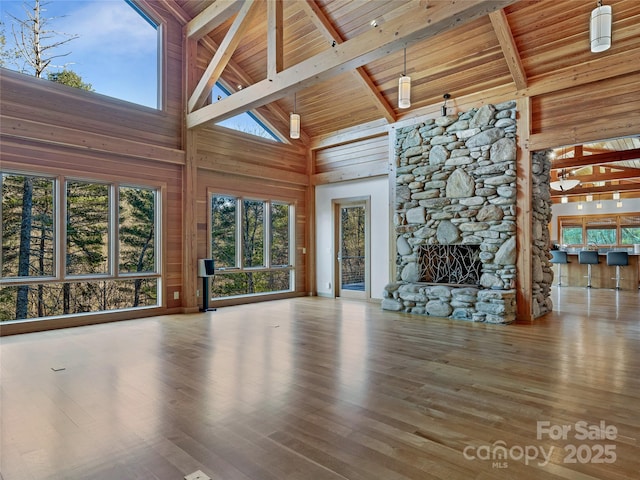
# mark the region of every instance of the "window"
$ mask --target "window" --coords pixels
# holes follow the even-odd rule
[[[606,245],[613,245],[617,243],[616,238],[616,228],[592,228],[588,227],[586,231],[587,235],[587,244]]]
[[[243,264],[244,268],[264,267],[264,249],[265,245],[264,238],[264,226],[265,219],[264,215],[265,205],[263,201],[249,200],[244,200],[242,211],[242,223],[241,227],[243,239]]]
[[[284,202],[276,201],[267,201],[214,194],[211,198],[211,253],[216,269],[216,274],[212,281],[212,297],[217,298],[292,291],[294,267],[292,260],[292,229],[293,206]]]
[[[617,244],[617,226],[616,217],[602,216],[585,216],[586,238],[587,244],[604,245],[613,245]]]
[[[216,124],[221,126],[242,132],[247,133],[264,138],[281,142],[281,140],[263,123],[253,114],[249,111],[244,113],[222,121]],[[212,97],[218,100],[229,96],[230,92],[219,83],[216,83],[212,91]]]
[[[236,233],[237,227],[237,201],[234,197],[224,196],[213,196],[211,202],[211,237],[213,258],[215,267],[219,269],[224,268],[233,268],[238,267]]]
[[[561,243],[569,245],[576,244],[582,244],[583,242],[582,231],[582,227],[571,227],[567,226],[562,228],[562,239]]]
[[[61,1],[41,2],[40,19],[41,32],[39,50],[43,56],[42,61],[53,61],[41,77],[47,79],[49,74],[59,74],[66,70],[77,74],[90,91],[153,108],[161,108],[160,101],[160,25],[133,0],[114,1]],[[22,2],[1,2],[2,17],[9,19],[6,31],[11,32],[13,27],[20,33],[20,26],[9,15],[21,20],[26,20],[25,6]],[[36,75],[23,54],[7,56],[6,66],[29,75]],[[17,49],[13,36],[8,33],[4,50],[11,55]],[[24,50],[34,52],[36,47],[28,34]]]
[[[53,177],[47,177],[3,172],[2,177],[2,264],[0,280],[0,319],[6,321],[154,306],[159,304],[160,275],[157,256],[159,248],[156,232],[159,215],[158,189],[154,188]],[[62,211],[55,211],[59,204]]]
[[[559,222],[560,226],[560,242],[564,245],[578,245],[583,244],[583,223],[581,217],[561,217]]]
[[[109,270],[108,260],[109,222],[109,185],[75,181],[68,181],[66,191],[66,271],[67,275],[106,274]]]
[[[2,196],[1,214],[2,220],[2,243],[1,278],[24,277],[51,277],[55,275],[54,238],[54,206],[55,202],[54,179],[39,176],[12,174],[1,174]]]
[[[640,244],[640,215],[626,215],[621,218],[621,243],[626,245],[635,244]]]
[[[590,244],[600,246],[619,246],[640,243],[640,213],[626,213],[617,215],[562,216],[558,217],[558,221],[561,243],[567,245],[580,246]]]

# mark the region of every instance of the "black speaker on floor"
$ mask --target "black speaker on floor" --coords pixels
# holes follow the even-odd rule
[[[203,306],[200,311],[214,311],[217,309],[209,307],[209,278],[214,276],[215,272],[214,259],[198,259],[198,276],[203,278]]]

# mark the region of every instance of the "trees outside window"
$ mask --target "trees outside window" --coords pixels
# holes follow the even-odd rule
[[[0,321],[9,321],[159,305],[160,273],[157,259],[158,243],[156,232],[159,213],[157,189],[88,181],[4,172],[2,176],[2,257],[0,283]],[[55,211],[58,204],[63,208],[62,212]],[[62,198],[60,202],[55,201],[57,194]]]
[[[562,239],[561,243],[568,245],[582,244],[583,242],[582,231],[582,227],[563,227],[562,232]]]
[[[621,230],[621,244],[640,244],[640,227],[622,227]]]
[[[293,277],[291,221],[293,206],[284,202],[244,199],[226,195],[211,195],[211,241],[210,246],[216,269],[216,274],[212,281],[211,295],[216,298],[290,291]]]
[[[588,244],[605,245],[614,245],[617,243],[616,236],[616,228],[586,228],[586,238]]]
[[[0,22],[0,65],[30,75],[84,90],[91,91],[154,108],[161,108],[161,63],[159,41],[162,31],[161,25],[139,6],[135,0],[105,1],[61,1],[25,0],[21,1],[0,2],[0,14],[4,22]]]

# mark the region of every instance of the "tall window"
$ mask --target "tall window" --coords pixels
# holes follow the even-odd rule
[[[159,214],[158,190],[154,188],[4,172],[1,176],[2,186],[2,257],[0,283],[0,320],[8,321],[159,305],[160,275],[157,258],[159,246],[156,233]]]
[[[133,0],[107,1],[50,1],[40,0],[40,25],[39,50],[42,60],[50,60],[42,76],[51,80],[153,108],[160,108],[160,98],[161,26]],[[33,8],[34,0],[0,2],[0,12],[5,23],[5,67],[30,75],[35,73],[19,47],[26,47],[26,51],[36,51],[36,42],[26,29],[24,38],[19,33],[17,45],[11,29],[20,32],[19,20],[29,20],[24,9],[28,6]],[[78,76],[81,81],[82,87],[69,76],[69,72]],[[60,42],[66,42],[55,47]]]
[[[212,285],[212,296],[218,298],[288,291],[292,291],[294,268],[292,260],[292,230],[293,206],[284,202],[244,199],[226,195],[211,195],[211,251],[216,270]]]

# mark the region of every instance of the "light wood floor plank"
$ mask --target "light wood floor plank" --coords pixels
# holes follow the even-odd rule
[[[637,480],[640,462],[640,294],[632,292],[561,287],[553,289],[555,311],[533,323],[499,326],[385,312],[372,303],[311,297],[224,308],[215,312],[160,317],[0,338],[0,470],[3,480],[138,480],[174,480],[200,469],[215,480],[470,480],[500,479],[545,480]],[[611,463],[566,463],[570,443],[592,458],[599,445],[610,445],[617,458]],[[576,439],[576,422],[614,426],[618,431],[614,440]],[[537,437],[537,421],[572,426],[567,438]],[[504,461],[478,458],[479,452],[501,444],[512,450]],[[551,460],[515,458],[519,447],[549,450]]]

